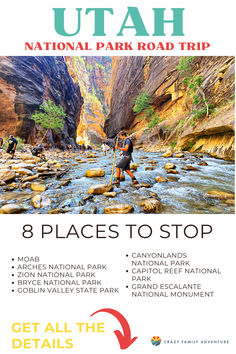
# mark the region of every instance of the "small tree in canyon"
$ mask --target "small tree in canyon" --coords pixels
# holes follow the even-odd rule
[[[191,73],[191,65],[195,57],[189,56],[191,57],[182,57],[176,69],[179,70],[180,74],[183,78],[182,82],[186,89],[187,95],[193,95],[193,106],[201,105],[202,109],[194,109],[191,111],[192,119],[190,123],[191,125],[195,125],[195,119],[200,120],[204,116],[208,116],[212,111],[214,106],[208,103],[208,97],[207,99],[203,88],[202,77],[201,75],[195,76]]]
[[[67,117],[61,105],[57,106],[55,103],[50,100],[46,100],[41,106],[40,104],[40,111],[36,111],[31,117],[35,122],[36,124],[40,126],[40,129],[43,136],[41,142],[42,143],[47,134],[49,130],[59,133],[64,127],[64,122],[63,118]]]

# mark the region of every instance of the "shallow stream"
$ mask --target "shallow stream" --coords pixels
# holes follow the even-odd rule
[[[103,213],[105,206],[122,203],[132,204],[134,208],[134,213],[142,213],[141,202],[146,199],[153,193],[157,194],[163,205],[163,213],[202,213],[207,214],[230,213],[234,213],[234,205],[229,204],[224,200],[210,198],[206,198],[205,194],[212,190],[218,190],[226,192],[234,192],[234,169],[235,167],[233,162],[217,159],[204,155],[185,153],[185,158],[164,158],[161,153],[155,153],[140,151],[134,151],[134,161],[140,165],[135,173],[137,180],[153,185],[151,188],[143,188],[137,189],[131,185],[131,180],[127,173],[125,181],[121,183],[119,188],[113,188],[117,193],[116,197],[110,198],[103,195],[95,195],[92,199],[84,201],[84,198],[88,196],[88,190],[91,185],[102,184],[108,184],[110,180],[113,158],[113,154],[104,157],[101,152],[96,152],[96,158],[90,160],[78,153],[73,153],[69,155],[66,153],[57,154],[56,159],[60,161],[68,160],[65,166],[70,167],[70,170],[62,179],[50,178],[39,182],[46,184],[48,188],[42,195],[47,196],[52,202],[50,207],[39,209],[35,209],[31,203],[32,197],[38,193],[33,191],[29,188],[20,190],[8,191],[3,192],[0,186],[0,207],[7,203],[13,203],[23,205],[28,209],[24,213],[46,213],[54,209],[59,209],[59,212],[70,213],[74,214],[81,213]],[[85,177],[86,170],[93,168],[102,168],[106,171],[104,177],[89,178]],[[175,163],[178,174],[172,175],[165,172],[164,165],[168,162]],[[169,179],[167,183],[155,183],[155,177],[162,176]],[[181,168],[187,165],[198,167],[198,171],[186,171]],[[62,182],[71,179],[71,182],[66,186],[61,186]],[[204,166],[197,165],[203,161],[208,164]],[[154,170],[145,170],[147,166],[152,166]],[[155,161],[157,165],[151,165],[150,160]],[[80,158],[83,162],[76,161],[75,158]]]

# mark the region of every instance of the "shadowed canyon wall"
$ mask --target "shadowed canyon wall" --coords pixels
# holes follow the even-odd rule
[[[203,80],[202,86],[207,98],[214,107],[213,113],[207,117],[202,118],[193,123],[190,118],[193,107],[193,101],[192,96],[187,95],[180,73],[176,68],[180,61],[180,57],[113,57],[111,84],[111,99],[110,112],[105,123],[105,131],[109,137],[113,137],[122,129],[128,129],[136,145],[149,145],[154,148],[172,145],[182,149],[189,149],[193,151],[206,152],[214,156],[229,159],[234,159],[234,84],[235,80],[234,57],[195,57],[191,65],[191,74],[195,76],[201,75]],[[150,96],[150,104],[160,121],[154,128],[148,129],[149,121],[144,113],[135,115],[133,111],[135,99],[142,91]]]
[[[67,66],[63,57],[13,57],[0,57],[0,136],[7,136],[13,134],[22,138],[31,143],[39,139],[38,134],[38,130],[33,120],[30,118],[33,112],[38,109],[40,104],[45,100],[49,99],[58,104],[62,105],[66,114],[64,128],[61,133],[52,135],[49,133],[47,137],[49,141],[57,146],[70,143],[75,144],[77,126],[79,122],[80,112],[83,102],[79,86],[75,84],[69,74]]]

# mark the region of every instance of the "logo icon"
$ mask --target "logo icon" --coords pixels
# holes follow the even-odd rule
[[[161,338],[158,336],[153,336],[151,340],[151,343],[155,346],[157,346],[161,344]]]

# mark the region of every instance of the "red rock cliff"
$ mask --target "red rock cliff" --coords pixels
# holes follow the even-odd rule
[[[24,139],[28,142],[32,142],[37,140],[37,132],[34,121],[30,119],[31,115],[46,99],[50,99],[57,104],[61,104],[66,114],[64,129],[60,134],[47,135],[49,140],[59,146],[68,143],[74,144],[76,137],[76,132],[79,121],[81,107],[83,103],[83,99],[81,95],[79,86],[75,84],[69,74],[65,61],[63,57],[31,57],[0,57],[0,136],[6,136],[11,133]]]

